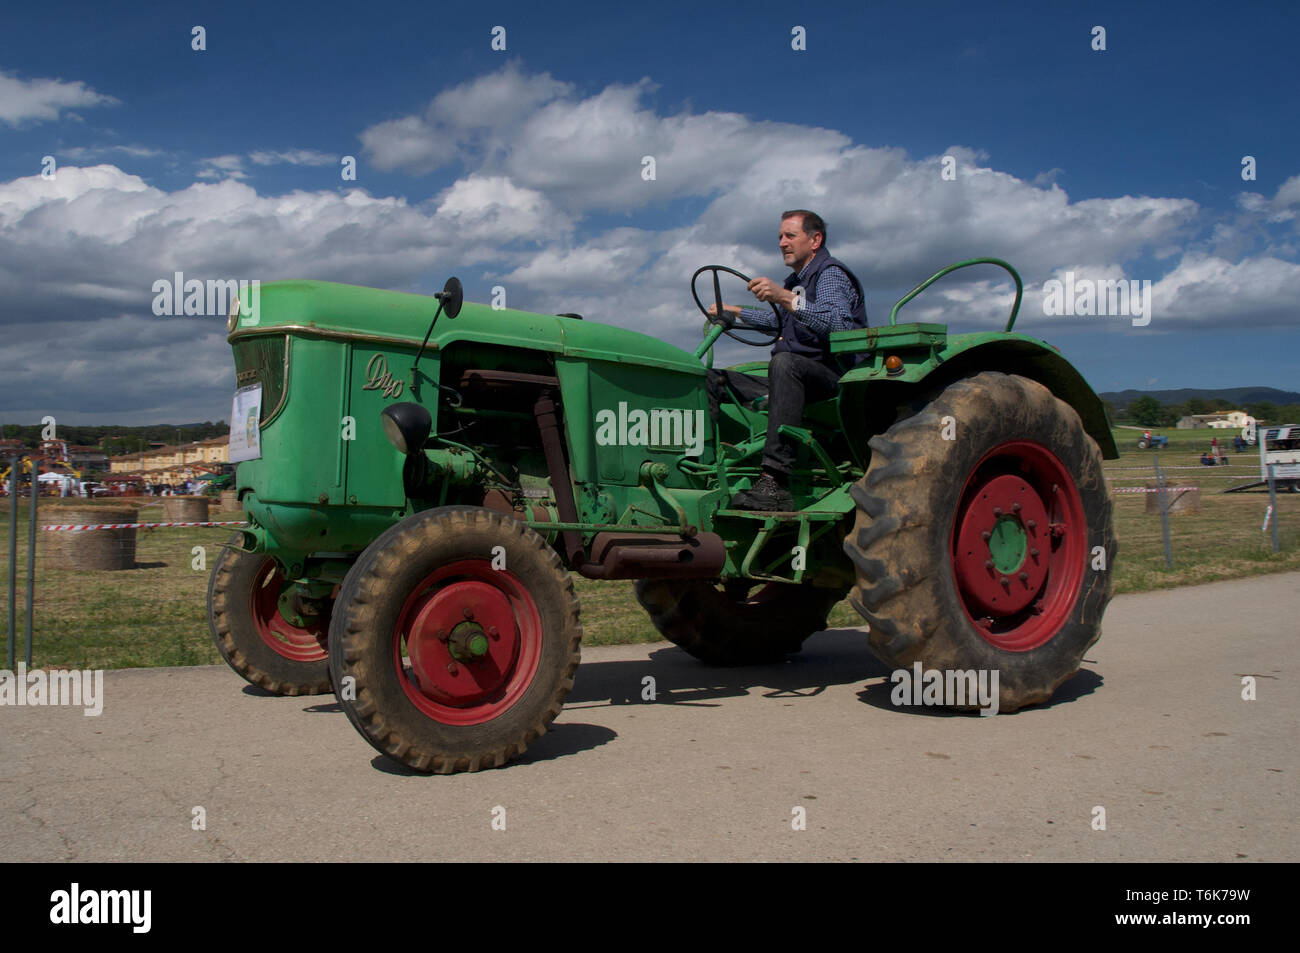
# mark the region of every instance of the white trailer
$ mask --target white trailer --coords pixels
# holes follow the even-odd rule
[[[1267,481],[1271,464],[1277,489],[1288,489],[1292,492],[1300,492],[1300,426],[1292,424],[1273,427],[1258,427],[1261,471],[1261,480]]]

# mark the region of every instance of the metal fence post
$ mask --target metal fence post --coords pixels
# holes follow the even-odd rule
[[[1157,476],[1158,500],[1162,524],[1162,531],[1166,569],[1172,569],[1172,558],[1169,516],[1169,503],[1166,484],[1167,483],[1165,471],[1159,466],[1157,454],[1154,459]]]
[[[26,600],[25,661],[28,669],[32,669],[33,611],[35,568],[35,559],[38,501],[38,489],[34,465],[33,470],[33,488],[30,503],[30,512],[28,542],[28,566]]]
[[[11,459],[10,476],[9,564],[8,579],[8,632],[7,636],[8,658],[8,670],[12,672],[15,668],[16,606],[16,567],[19,476],[21,472],[21,457],[15,457]]]
[[[1279,549],[1278,512],[1276,501],[1274,470],[1274,464],[1269,463],[1267,467],[1268,486],[1270,503],[1269,510],[1272,518],[1271,522],[1273,551],[1277,553]]]

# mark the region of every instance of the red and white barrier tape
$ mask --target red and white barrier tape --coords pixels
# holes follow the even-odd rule
[[[41,527],[44,531],[78,531],[139,528],[170,527],[221,526],[241,526],[248,525],[246,521],[232,521],[214,522],[207,521],[203,522],[165,522],[114,524],[82,524],[48,525]]]
[[[1253,460],[1243,460],[1239,463],[1219,464],[1196,464],[1169,466],[1161,467],[1162,470],[1200,470],[1204,468],[1241,466],[1247,468],[1257,467],[1257,463]],[[1115,467],[1104,467],[1104,471],[1108,473],[1116,471],[1142,471],[1151,472],[1152,466],[1122,467]]]
[[[1156,493],[1160,492],[1160,488],[1128,487],[1114,487],[1111,491],[1115,493]],[[1164,487],[1165,492],[1176,492],[1197,489],[1199,487],[1187,486],[1181,487]]]

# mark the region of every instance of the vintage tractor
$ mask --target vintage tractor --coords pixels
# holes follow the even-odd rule
[[[868,624],[870,648],[891,667],[998,671],[1002,712],[1047,701],[1099,636],[1117,543],[1100,460],[1117,456],[1102,403],[1056,348],[1011,330],[1020,304],[1020,276],[997,259],[975,259],[944,268],[897,302],[887,326],[835,333],[831,349],[850,365],[836,398],[806,406],[803,424],[784,431],[799,446],[791,512],[753,512],[728,505],[757,479],[767,417],[761,405],[723,402],[716,424],[706,411],[705,370],[722,333],[764,347],[773,339],[713,321],[693,354],[642,333],[582,320],[464,303],[455,278],[434,298],[314,281],[273,282],[232,312],[228,328],[239,386],[261,402],[249,434],[261,455],[240,464],[236,484],[249,524],[222,554],[209,586],[210,629],[225,660],[250,682],[284,695],[335,691],[352,723],[377,750],[420,771],[443,773],[500,766],[546,731],[572,687],[582,632],[571,572],[596,580],[634,579],[637,597],[664,636],[707,664],[766,663],[796,651],[846,595]],[[1014,276],[1018,293],[1004,333],[950,334],[942,324],[897,324],[899,308],[957,267],[998,264]],[[711,284],[721,313],[720,266],[707,266]],[[766,360],[738,368],[762,376]]]

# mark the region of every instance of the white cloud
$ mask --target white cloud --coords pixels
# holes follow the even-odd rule
[[[119,153],[135,158],[150,158],[164,154],[162,150],[136,145],[119,144],[121,145],[92,146],[88,147],[84,146],[66,148],[57,150],[56,157],[62,161],[82,163],[90,159],[101,158],[114,153]]]
[[[653,251],[649,242],[638,242],[639,235],[629,228],[624,235],[604,236],[601,247],[587,246],[568,249],[549,247],[532,256],[527,264],[513,270],[501,279],[507,284],[517,283],[556,296],[572,295],[577,288],[588,294],[594,291],[607,295],[620,293],[628,287],[629,282],[648,261]]]
[[[1244,211],[1261,215],[1268,223],[1275,223],[1300,220],[1300,174],[1286,179],[1271,200],[1258,193],[1244,192],[1237,197],[1238,204]]]
[[[243,161],[241,156],[232,154],[218,156],[199,159],[199,168],[196,174],[197,179],[214,180],[231,179],[242,180],[248,178],[243,169]]]
[[[493,140],[543,103],[571,91],[571,85],[553,80],[549,74],[525,77],[514,63],[499,71],[468,81],[441,93],[431,101],[423,114],[378,123],[364,130],[360,137],[367,155],[376,167],[385,170],[398,169],[421,176],[457,160],[464,160],[489,148]]]
[[[1162,318],[1186,325],[1212,326],[1226,330],[1271,327],[1295,328],[1300,318],[1300,264],[1264,255],[1233,263],[1217,257],[1192,253],[1185,256],[1173,270],[1155,283],[1152,289],[1155,305],[1153,325]]]
[[[255,151],[249,154],[250,160],[257,165],[267,165],[282,164],[316,166],[326,166],[334,164],[339,161],[337,156],[308,149],[294,149],[283,151]]]
[[[25,80],[4,72],[0,72],[0,121],[13,127],[27,121],[53,121],[74,109],[114,105],[121,103],[116,98],[96,92],[80,81],[65,82],[59,79],[37,79]]]
[[[457,182],[443,194],[437,209],[438,223],[449,229],[451,234],[470,233],[478,240],[508,243],[522,239],[555,240],[563,238],[572,229],[568,218],[558,213],[542,194],[534,190],[517,187],[506,177],[472,175]]]

